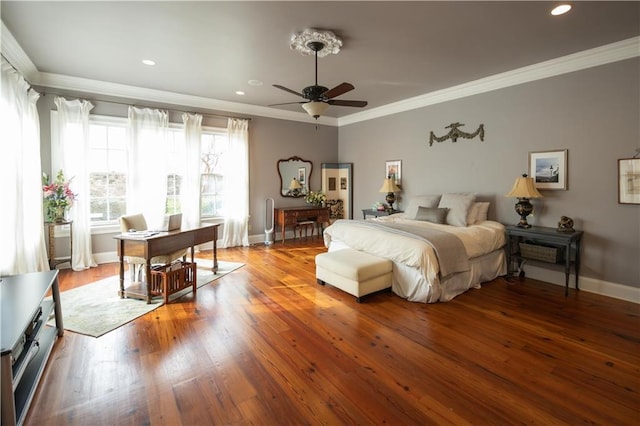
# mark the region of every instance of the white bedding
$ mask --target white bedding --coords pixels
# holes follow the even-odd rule
[[[503,248],[506,242],[504,225],[494,221],[485,221],[466,227],[460,227],[406,219],[403,213],[371,219],[379,223],[396,223],[436,229],[454,234],[462,241],[471,266],[469,271],[442,277],[439,272],[438,260],[432,247],[423,241],[375,228],[366,228],[358,221],[338,221],[324,230],[324,244],[332,251],[346,247],[370,253],[393,261],[394,267],[392,290],[398,295],[411,301],[427,303],[449,300],[472,287],[479,287],[481,281],[488,281],[506,273],[505,258]]]

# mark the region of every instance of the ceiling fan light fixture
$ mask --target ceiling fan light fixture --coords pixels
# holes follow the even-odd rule
[[[308,114],[312,116],[317,119],[326,111],[329,106],[327,103],[323,102],[315,101],[310,101],[312,102],[303,103],[302,106]]]
[[[314,29],[305,29],[303,32],[292,35],[291,39],[290,48],[306,55],[315,55],[316,51],[309,46],[310,43],[317,42],[321,43],[323,47],[317,51],[317,57],[323,57],[332,54],[338,54],[342,46],[342,40],[336,36],[333,32]]]

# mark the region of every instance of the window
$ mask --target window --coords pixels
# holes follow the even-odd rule
[[[90,159],[89,163],[90,183],[90,200],[91,222],[92,226],[116,225],[119,217],[126,213],[126,194],[128,167],[126,146],[127,134],[127,119],[99,116],[90,116]],[[201,197],[200,204],[202,218],[221,216],[225,213],[222,199],[224,171],[222,167],[224,155],[228,147],[228,139],[226,129],[210,128],[203,128],[201,142],[201,178],[200,187]],[[169,130],[169,150],[167,156],[167,185],[166,214],[181,212],[180,198],[184,173],[183,166],[185,162],[183,125],[173,124]]]
[[[90,152],[89,157],[90,203],[91,225],[104,225],[116,222],[120,216],[126,213],[127,160],[126,149],[126,124],[106,123],[91,123],[90,128]]]
[[[202,217],[221,216],[225,214],[222,197],[223,191],[223,171],[222,166],[224,159],[224,155],[228,148],[228,137],[226,132],[209,129],[203,129],[201,149],[201,213]]]

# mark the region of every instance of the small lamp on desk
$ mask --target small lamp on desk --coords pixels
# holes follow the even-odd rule
[[[518,201],[515,205],[515,211],[519,214],[521,218],[519,222],[516,226],[524,228],[529,228],[532,226],[527,223],[526,217],[533,212],[533,207],[528,199],[533,198],[543,198],[542,194],[537,190],[534,183],[534,179],[523,173],[522,177],[517,178],[510,192],[505,196],[510,197],[517,197]]]
[[[294,177],[291,182],[289,188],[290,191],[289,192],[294,195],[299,195],[300,191],[300,190],[302,187],[298,180]]]
[[[379,192],[383,193],[387,192],[386,200],[389,205],[391,211],[394,211],[393,206],[394,201],[395,203],[395,192],[400,192],[400,188],[397,186],[392,178],[388,177],[384,181],[382,186],[379,191]]]

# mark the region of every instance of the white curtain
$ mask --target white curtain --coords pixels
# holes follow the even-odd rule
[[[127,214],[143,213],[150,229],[159,227],[162,223],[166,211],[167,179],[166,163],[167,159],[168,114],[164,111],[143,108],[129,107],[128,167],[129,171],[127,186]]]
[[[184,113],[182,117],[184,125],[186,164],[184,179],[181,186],[181,211],[183,215],[183,224],[187,227],[194,227],[200,225],[200,165],[202,125],[202,115]]]
[[[92,254],[90,211],[90,183],[88,166],[89,158],[89,113],[94,106],[86,100],[74,100],[68,101],[61,97],[56,97],[54,101],[57,107],[57,138],[52,137],[52,142],[57,141],[56,145],[52,144],[52,176],[61,169],[67,179],[71,179],[70,188],[78,196],[70,210],[70,217],[73,221],[72,252],[71,266],[75,272],[97,266]]]
[[[1,62],[0,125],[0,177],[2,184],[2,207],[0,211],[0,276],[10,275],[49,270],[44,234],[42,179],[42,172],[40,156],[40,138],[39,119],[36,104],[40,95],[21,77],[3,57]]]
[[[229,147],[221,163],[224,169],[223,194],[224,200],[223,204],[226,212],[221,243],[220,247],[248,246],[249,194],[249,179],[248,120],[238,119],[228,119],[228,127]]]

